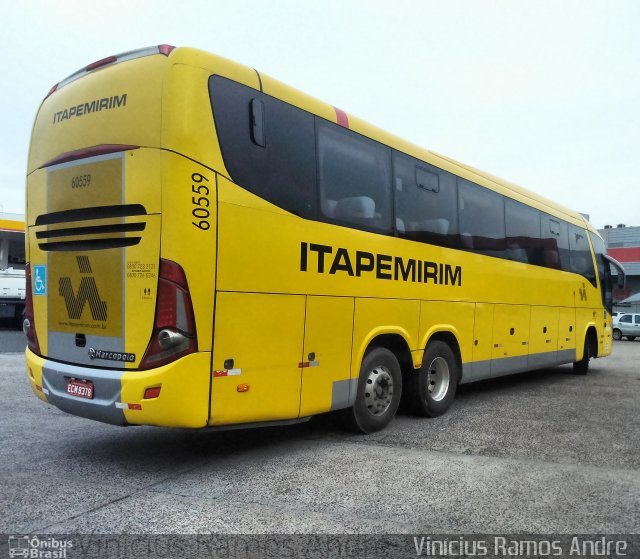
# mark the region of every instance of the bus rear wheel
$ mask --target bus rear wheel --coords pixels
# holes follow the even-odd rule
[[[429,343],[425,351],[420,371],[412,373],[409,377],[409,382],[406,393],[406,399],[410,410],[415,414],[430,417],[436,417],[444,414],[453,402],[460,377],[460,368],[456,356],[450,346],[445,342],[437,340]]]
[[[381,430],[387,426],[396,414],[400,402],[402,389],[402,376],[399,363],[395,355],[386,348],[377,347],[366,353],[361,366],[355,403],[348,418],[351,427],[356,431],[367,434]]]

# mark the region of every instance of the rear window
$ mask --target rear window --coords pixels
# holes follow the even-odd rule
[[[234,182],[266,200],[292,213],[305,217],[315,217],[317,201],[315,192],[316,186],[315,137],[314,117],[309,113],[248,87],[220,76],[212,76],[209,81],[209,87],[216,127],[226,167]]]

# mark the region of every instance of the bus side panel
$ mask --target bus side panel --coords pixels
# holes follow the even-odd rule
[[[565,363],[575,361],[576,355],[576,338],[575,334],[576,326],[576,309],[573,307],[559,307],[558,339],[558,363]]]
[[[491,377],[524,371],[528,366],[530,318],[531,312],[530,307],[526,305],[508,305],[496,304],[494,311],[493,342],[493,348],[491,368]]]
[[[305,296],[265,294],[218,292],[216,302],[213,367],[210,425],[215,425],[289,419],[298,418],[300,407],[301,368],[304,328]]]
[[[472,361],[472,343],[474,327],[474,303],[434,301],[423,301],[421,305],[419,346],[424,349],[432,336],[439,332],[451,332],[456,338],[460,348],[461,358],[463,365]]]
[[[384,334],[399,334],[406,342],[410,351],[419,348],[420,301],[413,300],[358,298],[355,304],[355,313],[353,335],[352,378],[358,378],[361,364],[365,351],[370,343],[376,336]]]
[[[161,257],[179,263],[185,271],[194,311],[198,341],[198,351],[211,351],[216,265],[216,238],[217,222],[216,193],[216,177],[215,173],[191,160],[173,153],[163,151],[161,160],[163,181],[162,194],[163,213],[161,243]]]
[[[300,417],[347,407],[353,403],[357,385],[350,380],[354,299],[347,297],[320,297],[308,296],[306,304],[305,333],[303,359],[305,366],[302,373],[302,387]]]
[[[463,364],[463,374],[462,381],[465,382],[489,378],[491,374],[491,365],[493,342],[493,317],[495,305],[490,303],[476,303],[475,310],[473,340],[473,362],[469,368],[467,374],[467,369]]]
[[[584,343],[589,327],[596,327],[598,343],[599,341],[598,352],[603,348],[600,345],[602,339],[600,335],[603,331],[603,321],[602,312],[597,313],[596,311],[590,308],[576,308],[576,360],[582,359],[584,352]]]
[[[559,311],[557,307],[533,306],[531,310],[529,368],[532,369],[542,367],[553,366],[557,363],[558,331]]]

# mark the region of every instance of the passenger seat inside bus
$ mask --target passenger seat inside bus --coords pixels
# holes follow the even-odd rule
[[[349,197],[338,200],[334,210],[334,218],[344,220],[361,219],[373,219],[375,216],[375,203],[372,198],[365,196],[358,196],[356,197]]]

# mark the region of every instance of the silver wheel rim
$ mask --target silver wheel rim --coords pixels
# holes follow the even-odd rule
[[[442,357],[436,357],[430,364],[427,371],[427,392],[429,397],[434,401],[438,402],[445,398],[448,391],[450,380],[450,373],[447,361]]]
[[[389,408],[391,404],[394,392],[393,379],[388,369],[383,366],[379,366],[370,371],[365,382],[365,402],[368,412],[374,416],[379,416],[385,413]]]

